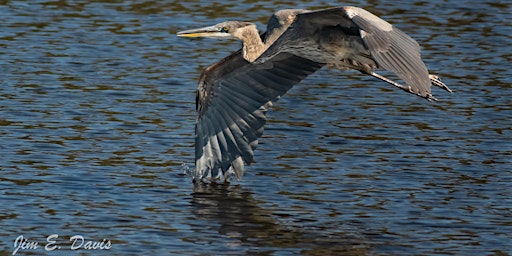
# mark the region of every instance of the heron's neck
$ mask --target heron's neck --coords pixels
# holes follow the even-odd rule
[[[267,47],[265,45],[262,41],[258,32],[256,25],[251,25],[236,35],[239,38],[243,41],[243,45],[242,54],[244,59],[250,62],[254,61],[265,51]]]

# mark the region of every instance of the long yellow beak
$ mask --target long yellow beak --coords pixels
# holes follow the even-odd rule
[[[212,33],[203,32],[201,33],[183,33],[179,32],[177,35],[177,36],[182,37],[210,37]]]
[[[224,32],[220,32],[219,28],[216,26],[210,26],[201,28],[182,31],[178,32],[176,36],[183,37],[209,37],[213,38],[226,37],[230,37],[232,36],[228,33]]]

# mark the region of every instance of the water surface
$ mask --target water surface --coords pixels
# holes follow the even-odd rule
[[[242,181],[235,184],[193,186],[182,165],[193,167],[194,94],[200,71],[241,46],[239,42],[176,38],[174,32],[235,19],[257,22],[261,30],[272,11],[288,8],[319,8],[328,6],[322,1],[287,2],[265,1],[182,2],[178,1],[9,1],[0,5],[3,28],[0,34],[0,70],[3,75],[0,88],[0,227],[0,254],[13,254],[18,236],[40,244],[39,248],[18,251],[18,255],[112,254],[117,255],[206,255],[211,254],[258,255],[511,255],[512,225],[512,136],[511,5],[503,1],[351,1],[332,5],[354,5],[366,8],[394,24],[420,42],[426,64],[454,90],[453,95],[434,88],[433,93],[441,102],[431,103],[356,72],[324,69],[306,79],[282,98],[268,114],[269,122],[254,159]],[[72,250],[69,238],[78,234],[91,241],[111,241],[111,250]],[[46,238],[56,233],[59,250],[45,251]]]

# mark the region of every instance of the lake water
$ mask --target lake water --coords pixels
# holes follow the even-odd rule
[[[365,8],[388,20],[420,42],[425,63],[455,91],[452,95],[434,87],[433,93],[441,102],[431,103],[357,72],[323,69],[302,82],[281,99],[269,113],[267,128],[251,165],[242,180],[233,184],[193,186],[185,170],[194,166],[193,132],[195,119],[195,90],[200,71],[240,47],[240,42],[176,38],[176,31],[210,25],[227,20],[255,21],[262,30],[272,11],[289,8],[319,8],[329,6],[323,1],[218,1],[64,1],[3,1],[0,5],[0,71],[2,75],[0,93],[0,255],[224,255],[512,255],[512,4],[505,1],[351,1],[329,5],[353,5]]]

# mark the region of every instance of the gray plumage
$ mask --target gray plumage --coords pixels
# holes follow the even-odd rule
[[[255,25],[247,22],[233,21],[220,23],[214,26],[179,32],[178,36],[189,37],[223,37],[243,40],[243,48],[205,69],[199,81],[196,104],[198,114],[195,139],[196,164],[193,178],[199,180],[224,179],[233,171],[238,179],[244,174],[244,164],[248,165],[252,162],[258,139],[262,134],[266,120],[265,114],[269,107],[293,86],[325,65],[343,70],[354,69],[378,78],[408,92],[430,100],[437,100],[431,95],[431,83],[451,92],[449,88],[441,82],[437,76],[430,75],[420,56],[420,47],[416,41],[387,22],[365,10],[355,7],[340,7],[315,11],[303,10],[282,10],[275,13],[269,20],[266,33],[259,35]],[[400,84],[378,74],[373,71],[380,68],[391,71],[404,81],[405,85]]]

